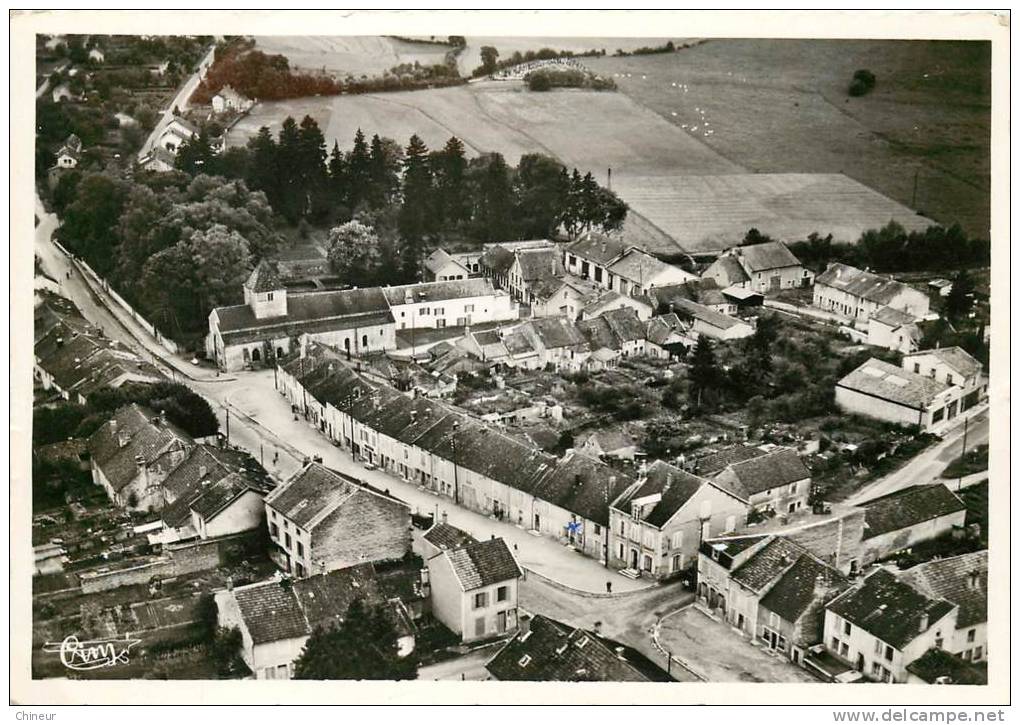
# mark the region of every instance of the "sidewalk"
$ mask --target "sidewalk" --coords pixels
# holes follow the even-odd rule
[[[648,582],[631,580],[546,536],[535,536],[516,526],[455,506],[452,501],[380,470],[367,470],[345,450],[335,446],[304,419],[294,420],[289,404],[273,387],[272,371],[260,371],[245,375],[244,387],[236,386],[222,400],[234,411],[250,417],[271,439],[291,456],[321,456],[325,465],[359,478],[376,487],[388,491],[411,505],[413,510],[423,514],[447,514],[448,522],[480,539],[496,536],[503,537],[514,550],[521,565],[570,588],[592,593],[605,593],[606,582],[611,582],[614,594],[649,588]]]

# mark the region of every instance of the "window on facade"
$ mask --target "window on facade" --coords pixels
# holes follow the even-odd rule
[[[420,315],[424,315],[426,316],[430,314],[430,308],[428,307],[423,307],[419,309],[418,314]]]
[[[976,634],[976,629],[970,629],[967,634],[967,642],[972,644],[975,640]]]
[[[878,679],[882,679],[882,666],[877,662],[872,664],[871,673],[874,678]]]
[[[292,542],[290,534],[285,534],[285,548],[290,549],[292,545]]]
[[[274,523],[270,523],[270,529],[272,538],[279,538],[279,530],[278,526]]]
[[[473,304],[471,305],[465,305],[464,308],[464,312],[466,313],[470,313],[474,312],[474,306]]]
[[[497,593],[496,600],[499,602],[507,601],[509,596],[509,586],[501,586],[497,588]]]
[[[268,301],[272,301],[274,298],[274,293],[270,292],[268,293],[267,294],[267,299]]]
[[[983,649],[980,645],[974,649],[974,660],[981,660],[983,653]]]
[[[839,640],[835,637],[833,637],[831,641],[831,649],[834,651],[838,651],[839,647]]]
[[[840,642],[840,656],[847,657],[849,652],[849,648],[848,644],[844,642]]]
[[[953,377],[951,374],[947,374],[946,383],[950,385],[954,384],[953,383]]]
[[[594,277],[596,282],[602,282],[603,272],[602,267],[596,267],[594,271]]]
[[[874,650],[876,655],[881,655],[884,649],[884,645],[881,641],[876,639],[875,642],[875,646]]]
[[[848,622],[844,622],[843,629],[843,631],[846,636],[850,636],[851,632],[851,624]]]
[[[295,564],[295,570],[297,577],[301,578],[306,575],[306,571],[303,565],[299,562]]]
[[[681,549],[683,544],[683,531],[679,531],[672,534],[671,544],[671,548],[675,550],[677,549]]]
[[[303,542],[298,541],[297,544],[297,555],[303,557],[304,555],[304,547],[302,543]]]
[[[474,608],[476,609],[485,607],[487,604],[487,592],[481,592],[474,595]]]
[[[601,536],[601,528],[599,524],[595,524],[594,527],[594,535],[597,536]]]
[[[434,314],[438,316],[438,315],[442,315],[445,314],[445,308],[434,308]]]
[[[289,521],[285,519],[283,523],[284,524],[283,527],[285,531],[289,529]]]
[[[885,648],[884,656],[887,661],[892,661],[893,657],[894,651],[892,647],[887,645]]]

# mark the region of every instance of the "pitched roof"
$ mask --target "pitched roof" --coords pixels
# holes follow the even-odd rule
[[[189,447],[195,444],[191,436],[173,424],[155,415],[151,410],[133,403],[121,408],[89,438],[89,451],[96,466],[100,468],[113,490],[119,492],[137,477],[139,470],[139,459],[150,465],[165,451],[176,445]]]
[[[857,585],[838,596],[827,605],[827,609],[897,649],[901,650],[918,636],[952,611],[955,605],[943,599],[934,599],[929,597],[907,584],[885,569],[878,569]],[[920,626],[927,615],[927,626],[923,631]]]
[[[933,356],[963,377],[968,378],[982,371],[983,367],[980,362],[962,348],[957,346],[948,347],[916,351],[916,352],[905,355],[904,359],[916,356],[927,355]]]
[[[284,289],[278,270],[275,264],[263,258],[255,267],[246,281],[244,286],[253,292],[260,293]]]
[[[695,460],[695,470],[699,475],[709,476],[719,472],[732,464],[766,455],[769,452],[758,447],[747,446],[738,444],[701,457]]]
[[[445,265],[453,264],[460,267],[467,275],[468,271],[464,265],[452,257],[443,248],[437,248],[430,253],[424,261],[424,266],[434,273],[438,273]]]
[[[675,309],[687,313],[692,317],[720,330],[725,330],[735,326],[748,324],[739,319],[719,312],[708,307],[690,300],[679,299],[674,302]]]
[[[200,515],[204,520],[208,521],[214,518],[240,497],[249,492],[263,496],[268,492],[264,486],[260,486],[257,479],[249,473],[233,472],[200,491],[190,503],[190,509]]]
[[[696,277],[673,265],[668,264],[636,248],[631,248],[618,260],[610,265],[609,271],[620,277],[643,284],[664,273],[680,273],[693,280]]]
[[[497,538],[479,542],[471,542],[459,548],[445,551],[442,555],[447,557],[463,591],[471,591],[523,576],[523,572],[503,538]]]
[[[668,313],[668,314],[657,316],[650,319],[647,324],[646,335],[646,339],[650,342],[659,345],[667,344],[670,338],[674,335],[683,333],[686,330],[675,313]]]
[[[797,453],[793,449],[782,447],[765,454],[730,464],[726,470],[732,473],[733,482],[727,474],[724,486],[732,485],[736,494],[745,499],[758,493],[810,478],[811,474]]]
[[[402,305],[411,302],[415,303],[424,302],[441,302],[447,300],[486,296],[497,294],[491,280],[483,278],[472,278],[460,280],[449,280],[380,288],[387,303],[391,305]]]
[[[603,462],[575,450],[554,463],[528,491],[538,497],[583,518],[603,526],[609,526],[609,503],[633,483],[633,479],[628,475],[609,466]]]
[[[916,317],[900,310],[887,306],[881,308],[875,313],[871,315],[870,319],[879,322],[895,329],[916,321]]]
[[[949,389],[949,386],[932,378],[906,370],[876,358],[871,358],[837,382],[837,386],[887,400],[898,404],[920,410],[926,407],[941,393]]]
[[[833,594],[833,589],[842,589],[849,585],[849,580],[840,572],[807,553],[802,553],[780,576],[760,602],[761,606],[778,615],[787,622],[794,623],[822,599],[827,601]],[[820,577],[822,586],[821,591],[815,591]]]
[[[987,684],[987,676],[984,671],[959,657],[940,648],[932,648],[906,666],[907,671],[930,684],[981,685]]]
[[[776,536],[731,572],[731,578],[754,591],[760,591],[777,577],[781,573],[792,566],[801,555],[806,552],[803,548],[785,537]]]
[[[271,580],[264,582],[235,588],[232,593],[239,607],[241,616],[254,644],[262,644],[287,639],[303,637],[309,633],[308,623],[290,581],[284,584],[282,580]]]
[[[822,284],[881,305],[887,305],[903,292],[912,289],[908,286],[893,279],[875,274],[841,263],[833,263],[821,274],[816,277],[815,284]]]
[[[431,527],[423,536],[424,539],[434,546],[442,550],[460,548],[477,540],[471,534],[445,522],[439,522]]]
[[[496,275],[501,275],[506,273],[514,263],[515,255],[507,249],[501,246],[492,246],[485,250],[480,259],[481,266]]]
[[[628,245],[622,241],[597,233],[589,232],[571,244],[567,248],[568,253],[605,265],[610,263],[625,252]]]
[[[317,463],[310,463],[287,482],[282,485],[266,498],[266,504],[278,511],[300,528],[311,530],[324,518],[357,494],[362,488],[360,482],[344,474],[329,469]]]
[[[691,474],[664,461],[658,460],[649,466],[642,478],[613,503],[613,507],[630,515],[632,503],[638,499],[659,494],[661,498],[651,506],[642,507],[640,519],[656,527],[663,526],[704,486],[713,485],[706,480]]]
[[[723,286],[727,287],[749,281],[749,278],[739,260],[734,255],[725,255],[720,257],[711,265],[715,272],[723,277]]]
[[[343,620],[352,602],[357,598],[369,606],[381,603],[384,598],[375,578],[375,571],[372,564],[361,564],[293,581],[293,589],[310,631],[323,627],[333,626]]]
[[[576,628],[538,614],[531,618],[528,630],[515,636],[486,664],[486,668],[495,679],[505,681],[546,681],[569,682],[593,681],[612,682],[665,682],[672,681],[668,674],[635,650],[583,629]]]
[[[941,483],[912,486],[859,504],[865,511],[865,524],[864,539],[869,539],[892,531],[896,531],[957,512],[965,510],[965,505],[960,498]]]
[[[628,342],[645,339],[645,325],[639,318],[636,310],[630,307],[624,307],[607,311],[601,315],[606,321],[614,335],[623,342]]]
[[[517,262],[520,267],[522,279],[526,282],[531,282],[541,279],[556,278],[563,273],[562,256],[560,250],[554,247],[544,248],[518,249],[515,253]]]
[[[800,266],[800,262],[792,252],[782,242],[768,242],[766,243],[736,247],[734,253],[748,272],[753,273],[793,266]]]
[[[988,550],[982,550],[948,558],[931,561],[917,565],[901,573],[900,578],[933,598],[943,598],[959,606],[957,628],[967,628],[987,621],[988,573]]]
[[[537,318],[526,322],[519,327],[533,342],[538,341],[545,349],[555,349],[569,347],[578,347],[586,344],[586,340],[576,325],[570,320],[565,317],[555,317]]]

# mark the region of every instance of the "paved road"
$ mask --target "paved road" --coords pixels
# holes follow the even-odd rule
[[[212,62],[215,51],[215,44],[199,63],[198,71],[189,77],[173,99],[163,111],[160,119],[153,130],[143,144],[138,154],[139,161],[148,154],[154,144],[173,117],[173,108],[178,108],[182,113],[188,109],[188,101],[204,76],[207,69]]]
[[[419,668],[417,680],[442,681],[483,681],[488,679],[488,672],[485,668],[485,663],[499,651],[501,643],[479,649],[457,658]]]
[[[961,422],[948,433],[943,441],[923,451],[900,468],[866,487],[845,502],[851,504],[857,504],[901,489],[912,485],[932,482],[941,478],[942,472],[949,463],[962,454],[963,446],[964,426]],[[967,427],[967,450],[973,450],[976,446],[989,442],[989,413],[987,408],[973,415]],[[970,483],[976,482],[975,477],[967,477]]]

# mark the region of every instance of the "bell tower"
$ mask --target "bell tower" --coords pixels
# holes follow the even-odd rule
[[[263,259],[258,264],[244,284],[244,301],[251,309],[256,319],[262,319],[287,316],[287,294],[286,289],[280,279],[278,271],[273,263]]]

